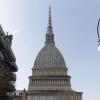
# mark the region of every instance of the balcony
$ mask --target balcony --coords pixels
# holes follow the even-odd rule
[[[15,91],[15,87],[14,83],[16,82],[11,81],[13,82],[5,81],[7,82],[4,81],[0,83],[0,85],[3,87],[0,87],[0,96],[5,96],[7,92],[14,92]],[[1,99],[0,98],[0,100],[1,100]]]
[[[15,62],[10,62],[10,69],[13,73],[14,72],[18,71],[18,68]]]
[[[8,76],[8,80],[11,81],[16,81],[16,74],[14,73],[9,73]]]
[[[10,81],[7,87],[8,92],[14,92],[15,90],[15,84],[14,86],[15,82],[11,81],[11,83]]]

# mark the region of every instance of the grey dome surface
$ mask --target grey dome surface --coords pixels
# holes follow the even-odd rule
[[[66,65],[63,57],[59,50],[57,49],[55,45],[45,45],[40,51],[36,58],[33,68],[54,68],[52,67],[57,68],[62,68],[66,67]]]

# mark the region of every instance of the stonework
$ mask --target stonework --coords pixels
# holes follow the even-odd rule
[[[7,95],[8,92],[12,92],[11,93],[15,91],[15,84],[14,86],[16,79],[16,75],[15,73],[18,69],[16,63],[16,59],[13,52],[11,48],[12,40],[12,35],[7,35],[9,34],[5,35],[5,34],[2,27],[1,26],[0,24],[0,100],[8,100],[10,98],[9,95]]]
[[[28,89],[26,92],[25,90],[23,91],[24,99],[22,97],[22,100],[82,100],[82,92],[79,92],[75,91],[71,88],[71,84],[70,82],[71,76],[68,75],[68,68],[66,66],[64,59],[62,55],[55,45],[54,36],[52,28],[51,13],[51,9],[49,6],[49,20],[47,30],[45,45],[40,51],[36,58],[35,62],[32,69],[32,74],[29,78],[29,84]]]

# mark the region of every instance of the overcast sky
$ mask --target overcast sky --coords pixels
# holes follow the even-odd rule
[[[35,59],[39,51],[44,45],[45,39],[45,35],[47,30],[48,18],[48,8],[49,4],[50,4],[52,8],[52,12],[53,30],[55,35],[55,39],[56,45],[59,49],[63,55],[67,66],[69,70],[68,71],[69,75],[71,75],[71,80],[72,88],[75,90],[84,92],[83,93],[83,99],[86,100],[100,100],[100,52],[97,51],[97,36],[96,29],[98,20],[100,16],[100,0],[0,0],[0,23],[5,31],[11,32],[8,34],[13,34],[14,37],[13,42],[12,48],[15,54],[16,58],[16,62],[18,66],[19,70],[17,73],[17,77],[16,88],[19,89],[23,89],[28,87],[28,82],[29,82],[28,78],[32,73],[31,69],[32,69],[34,62]]]

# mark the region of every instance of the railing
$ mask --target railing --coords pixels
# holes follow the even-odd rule
[[[9,81],[16,81],[16,74],[14,73],[10,73],[8,76]]]
[[[15,90],[15,82],[14,81],[10,81],[7,87],[9,93],[10,92],[14,92]]]

